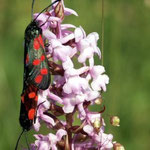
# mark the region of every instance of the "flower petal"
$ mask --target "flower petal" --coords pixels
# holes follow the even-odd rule
[[[72,9],[68,8],[64,8],[65,15],[67,16],[72,14],[76,16],[78,16],[77,12],[76,12]]]
[[[60,141],[64,135],[67,135],[67,132],[65,130],[61,129],[59,129],[56,134],[58,141]]]

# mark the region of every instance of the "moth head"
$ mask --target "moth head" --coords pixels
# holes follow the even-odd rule
[[[39,36],[40,33],[41,35],[42,31],[42,30],[39,26],[38,22],[34,21],[32,21],[27,27],[25,31],[25,37],[26,39],[30,39],[30,40],[35,38]]]

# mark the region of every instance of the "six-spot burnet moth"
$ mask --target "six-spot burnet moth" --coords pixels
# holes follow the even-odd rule
[[[24,57],[24,77],[23,90],[21,96],[21,104],[19,122],[20,120],[20,125],[22,126],[23,130],[18,139],[15,150],[17,150],[18,144],[21,137],[24,131],[29,131],[36,119],[37,104],[38,98],[38,90],[44,90],[48,88],[50,84],[50,73],[48,64],[48,60],[46,56],[45,51],[44,43],[42,37],[42,31],[41,27],[37,21],[36,20],[40,14],[57,2],[61,0],[58,0],[55,1],[44,9],[33,19],[33,10],[34,0],[33,0],[32,5],[32,20],[31,22],[27,27],[25,31],[25,36]]]

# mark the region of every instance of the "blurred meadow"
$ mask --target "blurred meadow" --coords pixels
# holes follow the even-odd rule
[[[107,92],[103,94],[103,97],[106,108],[104,115],[106,122],[106,132],[114,134],[114,141],[117,141],[124,145],[126,150],[150,150],[150,101],[149,99],[150,95],[150,27],[150,0],[105,0],[105,26],[104,59],[104,64],[106,71],[110,78],[110,83],[107,87]],[[31,0],[0,0],[0,150],[13,150],[17,139],[21,131],[21,128],[18,120],[20,108],[20,95],[22,91],[23,81],[23,59],[24,49],[23,47],[24,31],[31,19]],[[65,23],[75,24],[77,26],[82,26],[85,30],[87,34],[94,31],[99,33],[101,37],[101,0],[65,0],[65,6],[71,8],[78,12],[79,17],[71,16],[65,18]],[[118,115],[121,120],[121,127],[112,127],[109,123],[109,115]],[[36,0],[34,12],[38,12],[50,3],[50,0]],[[20,144],[26,147],[26,144],[24,138],[22,138]],[[96,64],[101,64],[101,61],[97,60]],[[32,137],[32,131],[27,135]],[[99,39],[99,48],[101,44]]]

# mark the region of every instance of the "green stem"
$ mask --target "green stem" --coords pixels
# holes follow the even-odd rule
[[[102,0],[102,23],[101,21],[102,26],[101,31],[102,32],[101,35],[102,33],[101,38],[101,54],[102,52],[101,56],[102,55],[101,57],[103,58],[101,60],[103,61],[101,62],[103,66],[104,64],[104,0]]]

